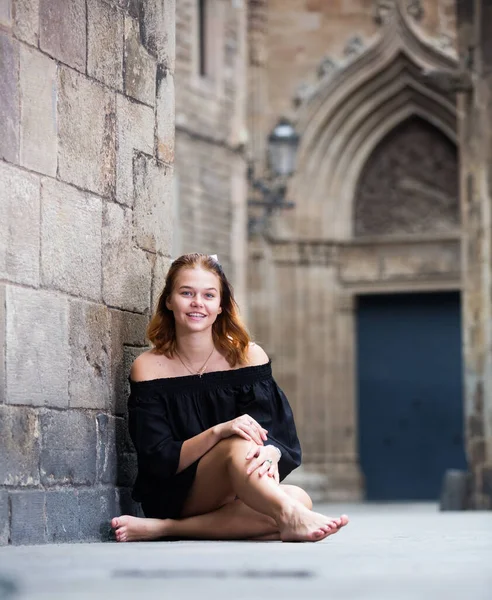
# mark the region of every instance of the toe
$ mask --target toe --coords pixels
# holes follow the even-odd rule
[[[119,526],[119,522],[117,518],[113,518],[111,522],[111,527],[115,529]]]

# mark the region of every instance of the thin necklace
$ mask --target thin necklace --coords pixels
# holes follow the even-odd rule
[[[183,365],[189,372],[189,373],[193,375],[198,375],[200,378],[206,370],[209,361],[215,349],[215,347],[213,347],[211,352],[210,354],[201,368],[196,371],[192,370],[183,360],[177,350],[175,351],[180,361]]]

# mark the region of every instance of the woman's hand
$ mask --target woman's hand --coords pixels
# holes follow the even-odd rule
[[[267,440],[267,430],[262,427],[257,421],[248,415],[246,414],[238,417],[230,421],[220,424],[215,427],[216,432],[220,439],[225,439],[234,435],[237,435],[249,441],[253,441],[258,446],[263,446],[263,442]]]
[[[273,446],[254,445],[249,451],[246,457],[246,461],[251,461],[247,469],[247,474],[250,475],[257,471],[260,478],[266,474],[279,482],[278,463],[281,456]]]

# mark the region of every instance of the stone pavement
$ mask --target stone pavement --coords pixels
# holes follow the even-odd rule
[[[163,599],[184,600],[199,598],[246,600],[264,598],[300,599],[372,600],[492,600],[492,512],[438,512],[434,504],[401,504],[397,505],[373,505],[317,506],[327,514],[346,512],[352,518],[349,526],[338,534],[316,544],[283,544],[279,542],[209,542],[191,541],[127,544],[112,543],[7,547],[0,548],[0,600],[56,600]]]

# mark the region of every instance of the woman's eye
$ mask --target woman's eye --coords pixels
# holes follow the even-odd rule
[[[184,291],[186,292],[182,292],[182,295],[187,296],[185,295],[189,295],[192,293],[188,291]]]
[[[213,299],[211,298],[215,298],[214,294],[207,294],[207,297]]]

